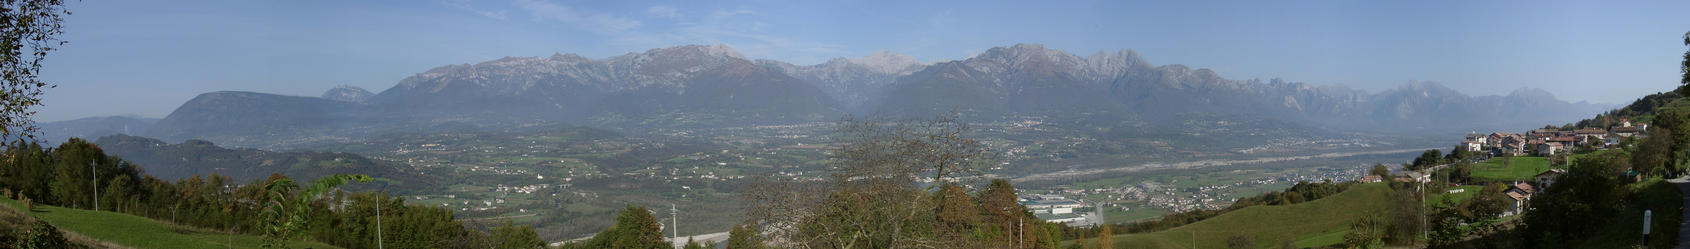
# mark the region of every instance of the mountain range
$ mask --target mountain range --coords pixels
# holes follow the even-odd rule
[[[884,114],[896,116],[921,116],[957,112],[974,121],[996,121],[1034,117],[1127,126],[1178,126],[1194,115],[1276,120],[1322,129],[1358,131],[1458,131],[1526,128],[1573,120],[1606,110],[1608,106],[1563,101],[1539,89],[1524,88],[1502,96],[1471,96],[1432,82],[1416,82],[1374,94],[1341,86],[1317,86],[1278,79],[1232,80],[1211,70],[1178,65],[1154,65],[1132,50],[1078,55],[1030,43],[993,48],[967,59],[927,63],[883,50],[862,58],[840,58],[807,67],[768,59],[750,60],[727,46],[692,45],[662,48],[599,59],[559,53],[548,57],[508,57],[480,63],[441,66],[400,80],[395,86],[374,94],[355,87],[335,87],[317,98],[246,92],[210,92],[195,97],[139,135],[174,141],[202,139],[224,144],[263,147],[284,143],[365,136],[401,129],[413,131],[517,126],[539,122],[563,122],[624,131],[701,128],[833,121],[844,114]]]

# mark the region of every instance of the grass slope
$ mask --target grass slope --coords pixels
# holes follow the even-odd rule
[[[1483,190],[1484,186],[1476,185],[1466,185],[1464,186],[1460,186],[1448,188],[1443,192],[1435,193],[1430,194],[1429,198],[1426,200],[1428,204],[1440,207],[1438,204],[1443,203],[1445,198],[1450,203],[1460,203],[1475,196]],[[1448,193],[1448,192],[1456,189],[1461,189],[1461,192],[1457,193]]]
[[[1678,234],[1683,205],[1681,192],[1676,186],[1661,179],[1656,178],[1629,185],[1627,190],[1635,194],[1635,199],[1604,228],[1595,235],[1579,244],[1578,248],[1628,248],[1636,244],[1641,236],[1644,210],[1653,210],[1651,235],[1649,241],[1651,248],[1663,248],[1672,247],[1676,241],[1674,237]]]
[[[1525,157],[1513,157],[1505,167],[1503,164],[1504,157],[1498,157],[1490,159],[1475,166],[1472,171],[1472,177],[1484,180],[1497,181],[1530,180],[1537,174],[1550,169],[1549,161],[1544,157]]]
[[[184,249],[202,248],[207,249],[232,248],[259,248],[262,240],[260,236],[244,235],[230,236],[224,233],[202,231],[167,224],[142,217],[120,213],[74,209],[41,205],[37,205],[30,215],[44,220],[61,229],[77,233],[90,238],[133,248]],[[296,241],[288,244],[292,248],[339,248],[333,246],[316,242],[302,242]],[[0,198],[0,203],[21,210],[21,203],[15,200]]]
[[[1316,247],[1340,243],[1343,234],[1347,233],[1352,222],[1368,214],[1384,210],[1389,186],[1384,183],[1359,184],[1342,193],[1310,202],[1279,206],[1254,206],[1230,212],[1213,218],[1163,231],[1149,233],[1115,235],[1116,248],[1189,248],[1194,241],[1199,248],[1225,248],[1227,237],[1241,235],[1249,236],[1261,246],[1276,246],[1286,239],[1291,239],[1300,247]],[[1090,244],[1090,239],[1082,241]]]

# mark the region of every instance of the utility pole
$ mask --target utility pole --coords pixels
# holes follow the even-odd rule
[[[93,197],[94,209],[96,211],[100,210],[98,201],[99,197],[98,189],[97,172],[96,164],[90,161],[90,172],[92,176],[94,193]]]
[[[677,217],[678,210],[675,204],[671,203],[672,238],[678,241],[678,215]]]
[[[1423,231],[1423,238],[1429,240],[1429,217],[1426,216],[1426,209],[1428,209],[1426,202],[1426,190],[1425,183],[1420,184],[1422,204],[1421,213],[1423,221],[1422,225]]]
[[[384,242],[382,238],[382,234],[381,211],[383,202],[383,196],[385,193],[386,182],[384,182],[379,192],[375,196],[378,202],[375,208],[376,209],[377,219],[378,227],[377,225],[378,245],[378,249],[384,249]]]
[[[1193,249],[1197,249],[1196,239],[1195,230],[1190,230],[1192,241],[1192,247]]]

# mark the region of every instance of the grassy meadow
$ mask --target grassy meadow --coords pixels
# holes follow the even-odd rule
[[[42,205],[36,205],[30,215],[46,221],[62,230],[75,233],[99,241],[131,248],[184,249],[260,248],[262,240],[260,236],[238,235],[168,224],[137,216],[119,213],[65,208]],[[292,248],[340,248],[321,243],[302,241],[295,241],[288,244]],[[0,202],[10,209],[23,210],[22,204],[16,200],[0,198]]]
[[[1290,238],[1298,247],[1317,247],[1341,243],[1342,234],[1348,233],[1350,224],[1359,218],[1375,212],[1383,212],[1389,187],[1385,182],[1358,185],[1340,194],[1305,203],[1277,206],[1254,206],[1230,212],[1213,218],[1163,231],[1148,233],[1115,235],[1115,248],[1190,248],[1194,242],[1198,248],[1226,248],[1226,238],[1234,236],[1248,236],[1263,246],[1276,246]],[[1090,239],[1069,241],[1069,243],[1090,243]]]
[[[1509,159],[1504,157],[1495,157],[1475,165],[1472,171],[1472,177],[1480,180],[1495,181],[1512,181],[1516,180],[1529,181],[1537,174],[1550,169],[1551,167],[1549,161],[1544,157],[1532,157],[1520,156]]]

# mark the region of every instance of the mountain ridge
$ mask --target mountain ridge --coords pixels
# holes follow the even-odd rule
[[[1132,50],[1102,51],[1086,56],[1026,43],[992,48],[962,60],[926,63],[884,50],[859,58],[836,58],[820,64],[801,66],[775,60],[749,59],[726,45],[692,45],[658,48],[597,59],[562,52],[545,57],[507,57],[478,63],[441,66],[407,77],[388,89],[356,101],[216,91],[198,96],[156,124],[146,135],[177,141],[199,137],[226,144],[253,145],[267,141],[321,137],[351,137],[395,127],[494,127],[536,122],[564,122],[621,130],[678,129],[828,121],[845,114],[935,115],[957,110],[986,122],[1016,116],[1050,116],[1057,119],[1091,120],[1115,126],[1157,125],[1178,126],[1193,116],[1232,116],[1300,123],[1314,129],[1426,131],[1514,128],[1573,119],[1604,108],[1563,101],[1540,89],[1521,88],[1507,95],[1471,96],[1433,82],[1413,82],[1375,93],[1334,85],[1314,85],[1277,79],[1228,80],[1213,70],[1177,64],[1155,65]],[[229,126],[253,131],[230,131]]]

